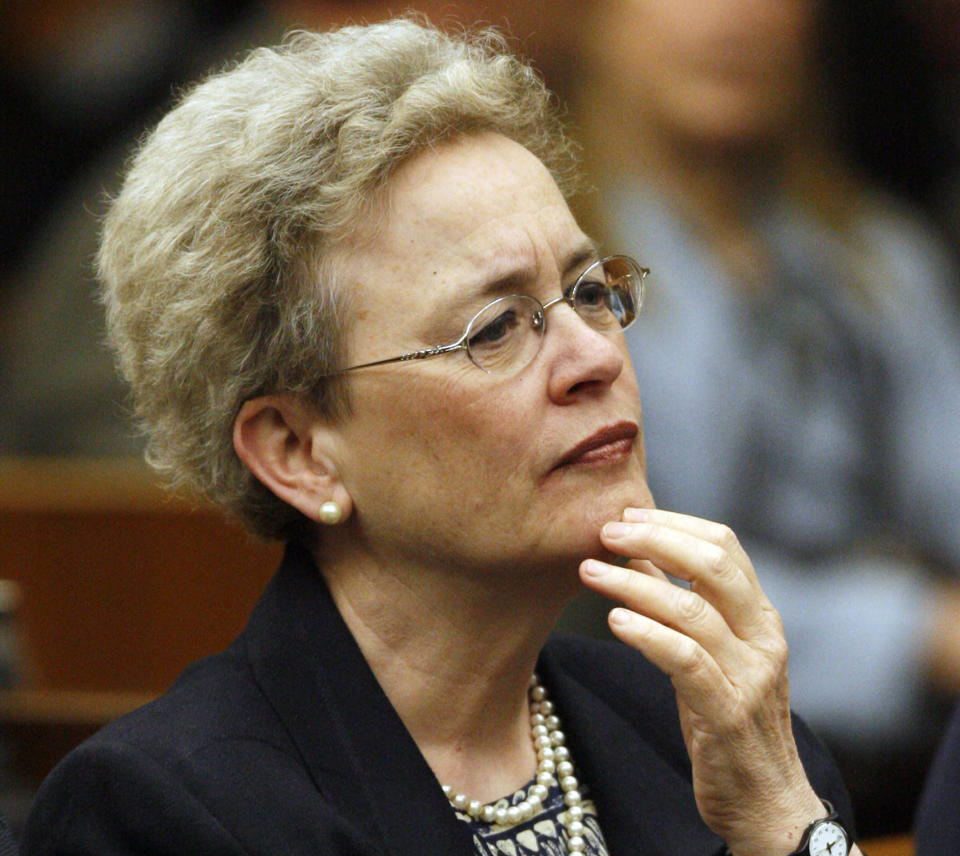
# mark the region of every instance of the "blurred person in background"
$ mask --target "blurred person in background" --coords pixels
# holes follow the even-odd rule
[[[790,679],[796,705],[840,755],[866,834],[907,829],[932,744],[941,728],[940,702],[960,689],[960,337],[952,291],[958,276],[953,256],[916,211],[863,178],[836,144],[833,93],[826,87],[817,48],[829,8],[813,0],[597,0],[595,20],[578,45],[583,67],[575,104],[590,169],[596,180],[599,232],[615,245],[635,246],[657,274],[645,324],[627,336],[643,394],[651,482],[660,502],[733,525],[759,562],[761,579],[784,618],[791,647]]]
[[[128,3],[122,0],[40,0],[31,4],[10,3],[0,6],[0,74],[5,98],[0,99],[0,149],[4,157],[0,289],[0,454],[136,454],[141,449],[123,407],[124,393],[111,358],[103,344],[105,334],[92,267],[97,244],[98,218],[108,197],[117,191],[118,175],[134,141],[170,101],[177,86],[221,60],[256,33],[281,32],[258,3],[208,4],[181,1]]]

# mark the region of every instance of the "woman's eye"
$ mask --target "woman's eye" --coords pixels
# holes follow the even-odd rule
[[[586,281],[579,284],[576,291],[576,302],[581,305],[590,307],[603,305],[606,301],[607,288],[603,283],[595,281]]]
[[[471,337],[468,344],[473,347],[480,347],[500,341],[517,327],[517,314],[515,310],[511,309],[500,314],[493,320],[485,325],[475,334]]]

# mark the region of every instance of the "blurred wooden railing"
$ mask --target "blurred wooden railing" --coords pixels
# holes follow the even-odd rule
[[[143,464],[129,460],[0,459],[0,578],[16,581],[22,596],[16,617],[25,664],[21,689],[0,696],[0,726],[16,734],[20,749],[29,738],[34,759],[23,761],[35,773],[42,770],[57,753],[117,714],[164,690],[187,664],[204,655],[223,649],[244,626],[251,608],[279,562],[281,547],[256,541],[208,508],[197,508],[166,493]]]
[[[912,840],[909,836],[892,836],[888,837],[867,840],[860,842],[865,856],[915,856],[915,851]]]

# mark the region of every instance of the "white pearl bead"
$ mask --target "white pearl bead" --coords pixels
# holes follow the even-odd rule
[[[541,703],[546,697],[546,691],[544,687],[538,684],[531,688],[530,693],[532,699],[536,702]],[[551,711],[542,711],[542,704],[540,712],[545,713],[553,712]]]
[[[484,805],[481,816],[484,823],[492,824],[496,818],[496,808],[492,805]]]
[[[542,801],[547,795],[549,791],[548,786],[542,784],[538,782],[530,787],[527,797],[534,796]]]
[[[540,761],[538,768],[541,772],[545,772],[554,773],[558,767],[552,759],[547,758]]]
[[[531,726],[542,725],[547,725],[547,718],[542,715],[544,714],[537,713],[533,713],[530,717]],[[552,730],[549,726],[548,724],[548,729]]]
[[[561,778],[568,776],[573,775],[574,769],[572,763],[568,761],[562,761],[556,764],[556,774]]]
[[[573,820],[582,821],[584,816],[583,810],[581,804],[571,805],[568,802],[568,807],[566,814],[568,820]]]
[[[560,726],[560,722],[558,717],[554,715],[544,717],[544,723],[550,731],[557,730]],[[540,716],[544,716],[541,713]]]
[[[570,754],[568,749],[564,746],[556,746],[554,749],[554,757],[557,762],[560,762],[566,760],[570,760]]]
[[[520,820],[525,820],[532,816],[532,807],[529,800],[523,800],[516,805]]]
[[[550,732],[546,726],[542,724],[537,724],[531,729],[531,733],[534,737],[549,736]]]
[[[538,784],[548,787],[553,781],[553,775],[548,772],[538,772],[536,778]]]
[[[471,800],[467,806],[467,812],[472,818],[477,818],[481,815],[483,808],[483,804],[478,800]]]
[[[577,779],[573,776],[567,776],[560,780],[560,785],[562,790],[567,793],[576,791],[579,786]]]
[[[534,744],[537,749],[552,748],[551,739],[548,735],[542,735],[534,738]]]
[[[568,851],[571,853],[578,853],[585,852],[585,840],[580,836],[570,836],[567,842]]]
[[[554,731],[550,732],[550,738],[551,742],[555,747],[565,745],[565,736],[563,732],[559,730]]]
[[[498,825],[506,825],[508,821],[508,814],[506,808],[501,807],[495,810],[495,820]]]
[[[545,716],[550,715],[554,713],[554,706],[553,702],[545,698],[545,692],[544,690],[543,699],[539,705],[539,712]]]
[[[444,784],[446,785],[442,785],[442,789],[444,794],[449,798],[452,792],[452,787],[449,785]]]
[[[467,796],[462,793],[457,793],[453,798],[452,802],[455,808],[462,810],[466,809],[469,801]]]
[[[542,797],[532,793],[528,793],[526,802],[531,806],[531,816],[535,813],[539,811],[542,806]]]
[[[556,752],[552,747],[548,746],[537,750],[538,759],[541,761],[548,760],[554,760],[556,757]]]
[[[516,824],[520,819],[520,814],[519,809],[515,806],[511,806],[507,808],[507,822],[511,825]]]

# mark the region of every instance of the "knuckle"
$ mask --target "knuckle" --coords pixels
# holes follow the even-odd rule
[[[646,546],[651,552],[658,553],[666,546],[666,541],[664,529],[660,526],[656,525],[642,525],[642,534],[643,540]]]
[[[740,570],[732,559],[730,553],[720,545],[712,545],[709,549],[705,558],[708,571],[715,578],[721,581],[728,581],[733,579],[739,575]]]
[[[623,592],[626,597],[637,596],[641,594],[642,588],[642,581],[636,572],[624,567],[620,567],[611,576],[611,581]]]
[[[716,542],[727,554],[731,554],[740,549],[740,545],[739,540],[731,527],[725,524],[717,523]]]
[[[783,636],[779,634],[772,639],[768,646],[769,655],[778,672],[787,666],[789,652],[786,640]]]
[[[678,643],[676,657],[679,672],[689,675],[700,671],[704,663],[706,655],[704,649],[692,639],[688,637],[683,637]]]
[[[776,609],[771,605],[769,608],[769,618],[771,625],[774,634],[785,649],[787,645],[785,637],[785,628],[782,617]]]
[[[709,611],[708,604],[702,597],[691,591],[677,587],[674,593],[675,610],[679,617],[687,623],[701,623],[707,619]]]

